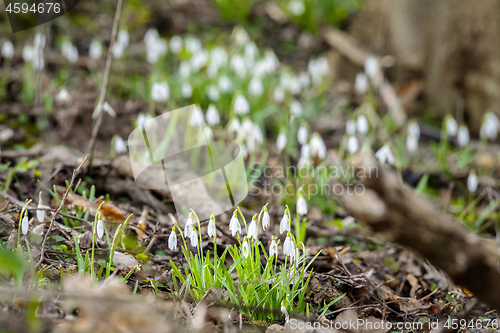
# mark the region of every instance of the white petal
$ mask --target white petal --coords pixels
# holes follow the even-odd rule
[[[27,234],[29,225],[29,220],[27,216],[24,216],[22,220],[21,227],[22,234],[25,235]]]
[[[101,239],[103,237],[104,233],[103,221],[102,220],[98,220],[96,230],[98,238]]]

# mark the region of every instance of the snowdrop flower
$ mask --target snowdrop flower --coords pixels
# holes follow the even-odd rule
[[[193,226],[191,231],[190,236],[189,236],[192,247],[197,247],[198,245],[198,236],[196,228]]]
[[[270,216],[267,210],[267,207],[265,207],[263,217],[262,223],[262,227],[264,231],[270,226]]]
[[[457,137],[457,141],[459,145],[459,146],[464,147],[469,143],[470,138],[468,129],[466,125],[462,124],[459,128],[458,130]]]
[[[467,181],[467,185],[469,192],[474,192],[477,190],[478,184],[478,180],[477,175],[476,175],[474,170],[472,170],[469,175]]]
[[[356,131],[356,122],[354,120],[350,119],[346,122],[346,134],[350,135],[354,135]]]
[[[305,6],[302,0],[291,0],[288,4],[288,10],[295,16],[301,16],[305,11]]]
[[[158,102],[165,102],[169,99],[170,95],[170,91],[168,83],[166,82],[158,83],[160,82],[156,82],[152,84],[151,93],[151,97],[153,101]]]
[[[193,226],[192,213],[190,213],[184,229],[184,234],[186,237],[190,237],[193,230]]]
[[[295,247],[294,243],[291,239],[290,237],[290,233],[289,231],[283,245],[283,251],[284,255],[288,255],[293,256],[295,253]]]
[[[285,317],[286,322],[290,321],[289,320],[289,315],[287,311],[285,305],[284,307],[283,301],[281,307],[281,312]]]
[[[304,72],[300,72],[298,78],[300,84],[303,89],[307,88],[309,87],[311,83],[309,74],[308,73],[303,71]]]
[[[366,135],[369,129],[369,124],[367,119],[365,115],[361,115],[357,118],[356,122],[358,133],[360,133],[362,135]]]
[[[353,136],[349,136],[347,142],[347,149],[350,154],[353,154],[358,151],[359,147],[359,144],[357,139],[356,136],[352,135]]]
[[[122,30],[119,31],[117,37],[117,42],[121,44],[125,47],[127,47],[129,44],[129,34],[127,30],[122,29]]]
[[[137,127],[141,127],[150,120],[153,118],[149,115],[139,114],[137,119],[136,121]]]
[[[211,104],[207,109],[206,118],[207,123],[212,126],[219,124],[220,120],[220,116],[218,111],[216,107],[215,106]]]
[[[231,79],[227,76],[223,75],[225,76],[220,77],[219,82],[218,81],[219,88],[222,93],[227,93],[233,90],[233,85]]]
[[[241,78],[245,77],[247,73],[247,70],[244,58],[240,55],[236,54],[231,57],[230,65],[233,71]]]
[[[387,144],[383,146],[375,153],[375,156],[379,161],[382,164],[389,163],[390,165],[394,165],[395,161],[394,156],[389,146]]]
[[[182,61],[179,66],[179,76],[180,74],[181,78],[186,79],[190,77],[191,75],[191,69],[190,64],[186,61]]]
[[[239,115],[243,115],[247,114],[250,110],[250,108],[249,104],[247,100],[243,95],[239,94],[235,99],[233,109],[234,107],[234,112]]]
[[[366,61],[364,66],[365,74],[372,79],[376,78],[380,72],[380,66],[376,58],[372,57],[368,57]]]
[[[228,57],[227,53],[224,48],[219,46],[212,49],[210,53],[210,63],[208,67],[207,71],[210,77],[214,77],[222,66],[226,65],[227,61],[228,61]]]
[[[32,46],[30,45],[25,45],[22,52],[23,61],[25,62],[29,62],[33,61],[34,54],[34,50]]]
[[[311,155],[314,156],[318,157],[320,159],[324,159],[326,156],[326,147],[324,142],[318,133],[314,133],[311,138],[309,143]]]
[[[309,62],[308,67],[308,71],[311,77],[314,84],[314,85],[318,85],[322,83],[323,77],[327,75],[329,71],[329,65],[327,59],[323,57],[316,59],[311,59]]]
[[[146,33],[144,37],[144,42],[147,47],[151,46],[158,38],[159,40],[159,35],[157,30],[153,28],[150,28]]]
[[[92,59],[97,60],[101,58],[103,50],[102,44],[99,41],[95,40],[90,44],[89,49],[89,55]]]
[[[206,65],[209,59],[209,57],[208,52],[204,50],[200,50],[195,53],[190,60],[190,64],[193,71],[193,72],[197,72]]]
[[[61,89],[58,94],[57,94],[55,98],[57,102],[63,103],[72,101],[71,100],[71,97],[67,90],[65,89]]]
[[[265,53],[264,58],[263,60],[265,65],[265,69],[267,73],[272,73],[276,71],[279,65],[279,60],[275,54],[272,50],[267,50]]]
[[[285,90],[280,86],[279,86],[275,88],[274,93],[274,98],[275,102],[280,103],[281,103],[284,101],[285,97]]]
[[[210,237],[214,237],[216,234],[215,217],[213,213],[210,218],[210,219],[207,230],[209,238]]]
[[[157,63],[160,58],[161,57],[166,55],[168,51],[168,49],[167,42],[162,39],[158,38],[154,40],[148,45],[147,46],[147,61],[152,64],[153,64]]]
[[[480,130],[480,135],[481,139],[489,139],[494,140],[497,138],[497,134],[500,127],[500,122],[496,115],[491,112],[489,112],[485,114],[484,118],[483,123]]]
[[[290,92],[294,95],[296,95],[300,93],[301,91],[301,85],[297,77],[295,76],[291,76],[289,82],[288,80],[287,86]]]
[[[170,40],[170,47],[171,51],[175,54],[177,54],[181,52],[183,48],[183,41],[181,37],[177,36],[173,36]]]
[[[210,100],[213,101],[218,101],[220,97],[219,91],[215,85],[209,85],[207,88],[207,94]]]
[[[446,118],[445,123],[446,133],[450,136],[454,136],[457,134],[458,126],[456,120],[452,117],[450,116]]]
[[[301,158],[308,159],[310,158],[310,148],[309,144],[304,144],[301,149]]]
[[[100,240],[102,238],[104,234],[104,229],[103,222],[100,218],[97,223],[96,230],[97,235]]]
[[[259,78],[255,77],[253,77],[250,81],[248,87],[248,93],[252,96],[258,97],[261,96],[264,90],[264,87],[262,82]]]
[[[240,233],[241,233],[241,226],[237,217],[237,211],[235,210],[232,217],[230,221],[229,228],[232,235],[233,236],[235,236],[237,232]]]
[[[107,101],[105,101],[102,106],[103,110],[108,113],[111,117],[116,117],[116,113],[115,111]]]
[[[43,208],[47,208],[42,204],[41,192],[39,192],[39,200],[38,209],[36,213],[37,219],[39,223],[43,223],[44,222],[45,210],[43,210]]]
[[[369,86],[368,78],[365,74],[361,73],[358,73],[355,80],[355,89],[358,94],[361,95],[365,94],[368,90]]]
[[[34,38],[34,48],[37,49],[42,49],[45,47],[46,43],[46,39],[45,35],[41,33],[37,33]]]
[[[212,141],[213,137],[213,132],[211,128],[207,126],[204,126],[203,129],[203,135],[199,142],[201,142],[203,143]]]
[[[12,58],[14,54],[14,47],[11,41],[8,40],[4,42],[2,46],[1,53],[2,57],[6,59],[12,59]]]
[[[283,217],[280,223],[280,234],[281,234],[286,231],[290,231],[290,222],[288,214],[288,208],[287,208],[284,213]]]
[[[115,152],[118,154],[125,153],[127,152],[127,146],[124,140],[119,136],[117,136],[114,143]]]
[[[125,46],[117,41],[113,44],[112,53],[114,58],[118,59],[122,58],[125,50]]]
[[[246,62],[247,60],[248,67],[252,67],[255,62],[256,58],[258,57],[259,51],[257,47],[254,42],[250,42],[245,45],[244,50],[244,55]]]
[[[286,146],[287,142],[287,138],[285,133],[281,132],[278,136],[277,138],[276,145],[279,152],[283,151],[283,150]]]
[[[232,34],[233,34],[234,38],[236,44],[241,46],[244,45],[250,41],[249,35],[248,34],[245,30],[245,29],[239,26],[235,27]]]
[[[301,126],[298,130],[297,135],[297,139],[300,144],[303,145],[306,143],[308,136],[308,131],[306,127],[305,126]]]
[[[414,152],[417,150],[418,146],[418,137],[414,135],[410,134],[408,134],[406,142],[406,148],[408,152]]]
[[[64,41],[62,45],[62,47],[61,51],[63,56],[71,63],[75,63],[78,59],[78,51],[76,47],[69,41]]]
[[[184,82],[181,86],[181,93],[184,98],[190,98],[192,97],[193,89],[190,83],[188,82]]]
[[[177,239],[175,230],[175,226],[174,226],[170,235],[168,239],[168,246],[170,250],[175,251],[177,250]]]
[[[45,63],[44,59],[43,52],[42,50],[35,49],[33,56],[32,65],[33,69],[36,71],[42,71],[44,68]]]
[[[28,231],[29,224],[29,220],[27,216],[24,216],[21,223],[21,230],[23,235],[26,235]]]
[[[274,255],[278,255],[278,248],[275,237],[273,235],[272,237],[272,241],[269,248],[269,257],[273,257]]]
[[[248,237],[255,239],[257,238],[257,230],[256,219],[256,215],[254,215],[248,229]]]
[[[308,210],[307,202],[300,192],[297,202],[297,205],[296,210],[298,214],[302,216],[307,214]]]
[[[200,40],[196,38],[192,37],[187,37],[185,40],[185,44],[186,50],[192,54],[194,54],[201,50],[202,49],[202,45]]]
[[[240,131],[241,129],[241,125],[238,119],[237,118],[233,118],[230,123],[227,130],[229,134],[233,135],[237,135]]]
[[[248,258],[249,254],[249,245],[246,237],[245,237],[243,242],[242,245],[242,255],[246,258]]]
[[[409,135],[414,136],[417,138],[421,137],[420,136],[420,128],[417,122],[413,121],[411,121],[408,125],[407,130]]]
[[[301,103],[298,101],[294,100],[290,105],[290,108],[291,114],[297,117],[300,117],[303,113],[303,109]]]
[[[192,127],[201,126],[205,123],[204,118],[203,112],[199,106],[194,106],[193,110],[190,117],[190,124]]]

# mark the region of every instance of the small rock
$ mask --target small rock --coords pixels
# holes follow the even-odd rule
[[[266,333],[276,332],[280,332],[284,331],[284,327],[278,324],[273,324],[266,329]]]

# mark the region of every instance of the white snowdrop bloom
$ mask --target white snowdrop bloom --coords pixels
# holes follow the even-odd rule
[[[270,226],[270,216],[266,208],[263,215],[262,223],[262,227],[264,231]]]
[[[21,223],[21,230],[23,235],[26,235],[28,231],[29,225],[29,220],[27,216],[24,216]]]
[[[356,131],[356,122],[354,120],[350,119],[346,122],[346,134],[350,135],[354,135]]]
[[[152,117],[148,115],[140,114],[139,114],[137,119],[136,121],[137,127],[142,127],[142,125],[146,123],[152,119]]]
[[[304,14],[306,9],[304,4],[302,0],[291,0],[288,4],[287,9],[295,16],[300,16]]]
[[[489,139],[494,140],[497,138],[497,134],[500,127],[500,122],[497,116],[491,112],[487,112],[484,117],[483,123],[480,130],[480,135],[481,139]]]
[[[269,248],[269,257],[274,257],[272,256],[278,255],[278,247],[274,235],[272,238],[272,241]]]
[[[71,63],[75,63],[78,59],[78,51],[76,47],[69,41],[64,41],[61,48],[61,52],[63,56],[64,57]]]
[[[302,116],[303,112],[303,108],[301,103],[299,101],[295,100],[291,102],[290,107],[291,114],[297,117],[298,117]]]
[[[255,65],[253,66],[252,71],[252,75],[255,77],[261,78],[266,76],[270,71],[269,67],[265,59],[260,59],[262,60],[257,61]]]
[[[236,44],[242,46],[249,42],[250,40],[250,38],[248,34],[244,28],[240,26],[238,26],[234,28],[233,33],[234,39]]]
[[[294,243],[291,239],[289,235],[287,235],[283,245],[283,251],[284,255],[288,255],[293,256],[295,253],[295,247]]]
[[[179,66],[179,73],[181,77],[181,78],[186,79],[190,77],[191,75],[191,68],[189,62],[185,61],[182,61]]]
[[[203,136],[200,140],[202,143],[207,142],[208,142],[212,141],[213,137],[213,132],[211,128],[207,126],[204,126],[203,129]]]
[[[267,50],[265,53],[264,58],[264,62],[266,70],[268,74],[272,73],[276,71],[279,65],[279,60],[276,55],[272,50]]]
[[[278,136],[277,138],[276,145],[279,152],[283,151],[286,146],[287,142],[287,138],[285,133],[281,132]]]
[[[34,50],[32,46],[30,45],[25,45],[22,52],[23,61],[25,62],[29,62],[33,61],[34,54]]]
[[[355,89],[357,93],[361,95],[365,94],[368,90],[369,86],[368,77],[364,74],[362,73],[358,73],[355,80]]]
[[[104,229],[103,222],[100,218],[97,223],[96,230],[98,238],[100,239],[102,238],[104,234]]]
[[[218,46],[214,48],[213,48],[210,53],[210,62],[211,66],[212,66],[218,70],[221,67],[227,64],[228,60],[228,55],[226,51],[223,47],[219,46]]]
[[[305,144],[308,138],[308,131],[306,127],[305,126],[301,126],[298,130],[297,135],[297,139],[300,144],[303,145]]]
[[[215,217],[213,213],[210,218],[208,226],[207,231],[209,237],[214,237],[216,234]]]
[[[241,250],[243,257],[248,258],[249,254],[249,246],[246,236],[242,244],[242,248]]]
[[[309,144],[304,144],[301,148],[301,158],[305,159],[309,159],[310,157],[310,148]]]
[[[420,136],[420,128],[417,122],[413,121],[412,121],[410,122],[409,123],[407,129],[409,135],[411,135],[417,138],[417,140]]]
[[[191,68],[193,72],[197,72],[201,70],[204,66],[205,67],[208,62],[209,58],[208,52],[204,50],[199,50],[201,51],[198,51],[191,57],[190,62]]]
[[[192,54],[194,54],[202,49],[202,44],[200,40],[196,38],[192,37],[187,37],[185,40],[185,46],[186,50]]]
[[[45,47],[46,43],[46,37],[44,34],[40,33],[36,33],[35,37],[34,38],[34,42],[33,44],[35,49],[42,49]]]
[[[205,123],[204,118],[203,112],[199,106],[195,106],[191,114],[189,122],[192,127],[201,126]]]
[[[160,58],[161,57],[166,55],[168,51],[167,42],[164,40],[159,38],[154,40],[151,44],[147,46],[147,61],[152,64],[153,64],[157,63]]]
[[[125,50],[125,46],[117,41],[113,45],[112,52],[113,56],[115,59],[119,59],[122,58]]]
[[[406,141],[406,147],[407,151],[411,153],[416,151],[418,147],[418,137],[414,135],[410,134],[408,134]]]
[[[248,91],[249,95],[254,96],[256,97],[261,96],[264,91],[264,87],[262,82],[259,78],[255,77],[253,77],[250,81],[248,87]]]
[[[274,101],[278,103],[282,103],[285,99],[285,90],[280,86],[279,86],[275,88],[274,93]]]
[[[144,36],[144,39],[143,39],[146,46],[147,47],[151,46],[158,38],[159,40],[159,34],[157,30],[153,28],[151,28],[150,27]]]
[[[289,81],[288,82],[288,88],[290,92],[294,95],[298,95],[301,91],[301,85],[298,78],[295,76],[291,76]]]
[[[358,133],[362,135],[366,135],[368,132],[369,128],[369,124],[367,119],[365,115],[359,115],[356,121],[357,129]]]
[[[190,214],[187,221],[186,222],[184,229],[184,233],[185,237],[190,237],[193,230],[193,225],[192,214]]]
[[[62,102],[62,103],[66,102],[70,102],[71,101],[71,97],[69,93],[66,89],[61,89],[58,94],[57,94],[55,98],[57,102]]]
[[[394,165],[395,161],[394,156],[389,146],[387,144],[383,146],[375,153],[375,156],[379,161],[382,164],[389,163],[390,165]]]
[[[112,117],[116,117],[116,113],[115,111],[107,101],[105,101],[102,106],[102,109],[106,112]]]
[[[247,100],[244,96],[240,94],[235,98],[233,109],[234,107],[234,112],[239,115],[243,115],[247,114],[250,110],[250,106]]]
[[[184,82],[181,86],[181,93],[184,98],[190,98],[192,97],[193,89],[190,83],[188,82]]]
[[[43,52],[44,51],[40,50],[35,49],[34,56],[33,54],[32,66],[35,71],[42,71],[44,68],[45,64]]]
[[[244,58],[240,55],[236,54],[231,57],[230,66],[233,71],[241,78],[245,77],[247,73],[247,69]]]
[[[310,86],[311,82],[308,72],[303,71],[299,73],[298,79],[302,89],[308,88]]]
[[[211,104],[208,108],[206,114],[206,120],[209,125],[213,126],[219,124],[220,120],[220,116],[218,111],[216,107],[215,106]]]
[[[234,118],[230,122],[227,130],[229,134],[233,135],[237,135],[240,131],[241,129],[241,125],[238,119]]]
[[[233,237],[234,236],[235,236],[237,232],[240,233],[241,233],[241,226],[237,217],[237,211],[235,210],[229,224],[229,229]]]
[[[447,117],[445,121],[445,125],[446,133],[450,136],[454,136],[457,134],[458,126],[456,121],[453,117],[449,116],[450,117]]]
[[[45,214],[45,210],[42,208],[47,208],[40,202],[37,207],[38,209],[36,213],[37,219],[37,220],[39,223],[43,223],[44,221]]]
[[[196,228],[193,225],[192,230],[189,236],[192,248],[193,247],[197,247],[198,245],[198,236]]]
[[[218,84],[219,88],[222,93],[227,93],[232,91],[233,89],[233,85],[231,80],[228,76],[224,75],[225,76],[220,77]]]
[[[257,228],[256,219],[256,215],[254,215],[248,229],[248,237],[250,238],[257,239]]]
[[[289,315],[287,311],[285,306],[283,304],[281,307],[281,312],[285,317],[285,321],[288,322],[289,320]]]
[[[218,88],[214,85],[209,85],[207,88],[207,94],[210,100],[210,101],[214,102],[219,100],[220,98],[220,94]]]
[[[152,84],[151,93],[151,99],[156,102],[167,102],[170,96],[170,91],[169,86],[167,82],[156,82]]]
[[[244,50],[244,57],[247,63],[248,67],[252,67],[254,64],[259,54],[259,51],[257,47],[254,42],[250,42],[245,45]]]
[[[374,57],[368,57],[365,63],[364,67],[365,73],[368,77],[372,79],[376,78],[379,74],[380,72],[380,66],[378,60]]]
[[[356,136],[352,135],[351,137],[350,135],[347,141],[347,149],[350,154],[353,154],[358,151],[359,147],[359,144],[357,139]]]
[[[298,214],[302,216],[307,214],[308,210],[307,202],[306,201],[304,197],[300,196],[299,197],[297,201],[297,205],[296,209]]]
[[[320,57],[322,58],[315,59],[311,59],[309,62],[308,67],[308,71],[311,77],[312,81],[314,85],[320,85],[324,77],[328,74],[329,70],[329,66],[328,62],[326,58]]]
[[[467,185],[469,192],[474,192],[477,190],[478,184],[478,180],[477,176],[474,171],[471,171],[471,172],[468,177],[467,181]]]
[[[14,55],[14,47],[11,41],[8,40],[4,42],[2,46],[1,53],[2,57],[8,59],[12,59],[12,58]]]
[[[170,47],[171,51],[175,54],[177,54],[181,52],[183,48],[183,41],[181,37],[179,36],[173,36],[170,40]]]
[[[175,226],[171,233],[168,239],[168,246],[170,250],[175,251],[177,250],[177,238],[175,230]]]
[[[466,125],[462,124],[460,126],[458,130],[457,137],[457,141],[459,145],[459,146],[464,147],[469,144],[470,138],[468,129]]]
[[[311,138],[309,143],[311,155],[323,159],[326,157],[326,147],[324,142],[320,135],[318,133],[314,133]]]
[[[118,33],[117,38],[117,42],[123,45],[125,49],[129,44],[129,34],[127,30],[123,29],[121,29]]]
[[[103,50],[103,46],[102,46],[101,42],[97,41],[98,40],[93,40],[89,47],[89,55],[92,59],[97,60],[101,58]]]
[[[287,211],[285,211],[285,212],[280,223],[280,234],[281,234],[286,231],[290,231],[290,224],[289,217],[287,213]]]
[[[127,151],[127,146],[124,140],[119,136],[117,136],[114,143],[114,146],[116,154],[126,153]]]

